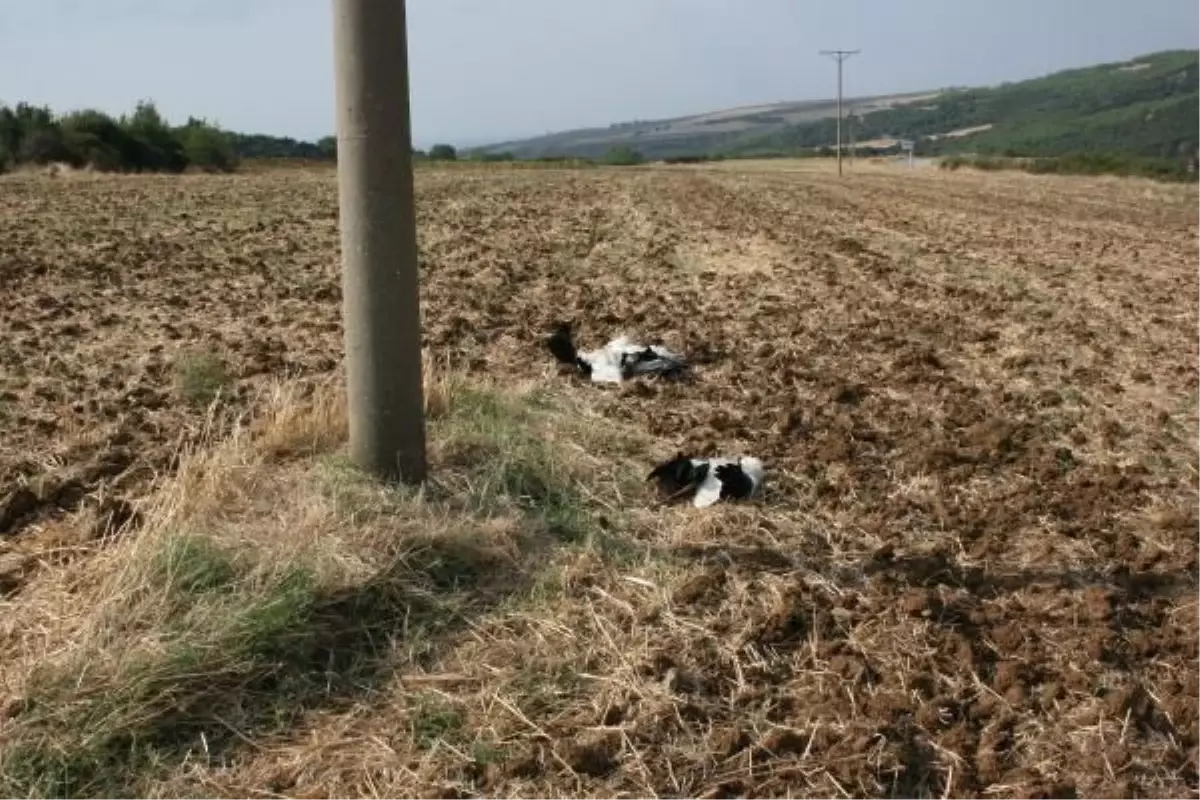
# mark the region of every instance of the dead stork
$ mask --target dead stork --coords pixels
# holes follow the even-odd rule
[[[749,498],[760,491],[763,481],[763,464],[760,459],[752,457],[698,459],[678,453],[675,457],[656,466],[647,476],[647,480],[656,480],[659,489],[669,501],[681,498],[691,493],[693,505],[698,508],[707,507],[726,499],[739,500]]]
[[[627,336],[621,336],[612,340],[600,350],[580,352],[574,344],[570,322],[558,322],[553,327],[551,335],[546,339],[546,346],[558,362],[575,367],[594,383],[619,383],[629,378],[640,375],[679,376],[689,368],[686,360],[661,345],[642,345],[631,342]]]

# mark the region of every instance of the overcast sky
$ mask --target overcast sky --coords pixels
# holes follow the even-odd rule
[[[846,64],[847,94],[873,94],[1022,79],[1066,67],[1121,60],[1153,50],[1200,47],[1198,0],[667,0],[408,0],[414,139],[420,147],[440,140],[465,145],[576,127],[692,113],[751,103],[830,97],[835,89],[835,66],[816,52],[823,48],[863,49]],[[331,0],[0,0],[0,103],[25,100],[63,110],[93,107],[116,113],[131,109],[138,98],[152,98],[172,121],[201,115],[233,129],[314,139],[333,132]]]

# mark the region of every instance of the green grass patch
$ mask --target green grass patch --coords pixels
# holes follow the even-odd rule
[[[244,744],[243,736],[264,737],[289,730],[304,711],[357,697],[399,669],[431,669],[441,649],[471,617],[509,604],[558,597],[563,579],[552,549],[591,547],[605,535],[579,483],[580,466],[555,438],[570,435],[546,396],[491,390],[463,383],[449,386],[429,427],[446,483],[419,491],[375,482],[341,457],[324,457],[307,476],[340,526],[376,525],[364,540],[380,548],[354,555],[381,560],[369,577],[344,583],[344,571],[313,559],[326,557],[320,549],[301,555],[236,544],[256,529],[224,531],[224,516],[183,521],[184,530],[149,533],[126,552],[128,560],[102,584],[93,630],[63,658],[49,661],[30,676],[19,710],[0,736],[0,793],[9,796],[139,796],[197,752],[219,758]],[[413,740],[426,749],[443,740],[469,746],[462,712],[431,694],[416,701],[411,718]],[[572,675],[543,676],[546,702],[571,689]],[[501,757],[483,745],[471,751],[480,765]]]
[[[450,461],[466,473],[463,497],[472,513],[487,515],[515,508],[543,525],[546,531],[567,542],[582,542],[595,528],[595,524],[568,466],[545,435],[546,417],[544,398],[513,396],[463,387],[454,393],[448,415],[436,423],[435,433],[445,440]]]
[[[231,377],[224,362],[214,354],[202,352],[185,353],[175,364],[176,381],[179,393],[186,402],[196,405],[208,405],[231,383]]]
[[[133,583],[106,615],[120,646],[80,652],[71,661],[44,668],[31,676],[28,693],[16,721],[16,743],[0,752],[0,792],[7,796],[138,796],[140,781],[179,759],[194,746],[200,731],[215,745],[231,734],[223,722],[262,725],[265,717],[274,717],[273,726],[291,723],[294,712],[289,710],[291,692],[280,692],[269,704],[242,704],[246,695],[281,689],[280,674],[304,675],[316,653],[318,630],[311,624],[319,589],[311,571],[297,563],[271,571],[244,558],[241,565],[210,540],[198,535],[168,535],[125,580]]]
[[[236,568],[229,554],[217,546],[212,540],[202,536],[188,535],[168,536],[149,561],[146,578],[150,587],[164,589],[168,595],[190,603],[197,596],[212,592],[229,590],[238,576]]]
[[[417,699],[412,715],[411,723],[413,740],[423,749],[430,749],[440,741],[454,739],[461,731],[465,722],[463,714],[436,695],[422,694]]]

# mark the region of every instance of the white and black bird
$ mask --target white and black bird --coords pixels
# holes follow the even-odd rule
[[[546,339],[546,346],[558,362],[575,367],[586,377],[597,383],[619,383],[629,378],[640,375],[651,375],[676,377],[686,372],[689,366],[684,358],[660,345],[641,345],[634,343],[624,335],[614,339],[602,348],[594,351],[581,352],[575,346],[570,323],[558,322],[553,327],[551,335]]]
[[[731,499],[736,500],[746,499],[760,492],[763,482],[763,464],[760,459],[752,457],[702,459],[694,458],[678,453],[675,457],[656,466],[647,476],[647,480],[656,480],[659,490],[671,500],[678,499],[692,493],[692,506],[699,508],[711,506],[721,500]]]

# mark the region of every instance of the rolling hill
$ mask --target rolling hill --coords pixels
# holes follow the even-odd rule
[[[720,151],[738,143],[752,142],[768,135],[784,134],[791,129],[825,119],[833,120],[836,116],[836,99],[824,99],[740,107],[675,118],[617,123],[604,127],[576,129],[527,139],[502,142],[472,149],[479,153],[510,153],[517,158],[533,158],[551,156],[599,158],[615,147],[631,147],[650,158],[658,158]],[[856,98],[852,102],[859,108],[878,110],[929,100],[938,96],[938,91]]]
[[[1061,71],[1039,78],[994,86],[850,99],[846,104],[856,110],[856,138],[866,146],[889,150],[901,138],[917,140],[919,152],[934,154],[973,152],[1020,156],[1058,156],[1076,153],[1109,153],[1132,157],[1171,159],[1194,157],[1199,143],[1197,123],[1200,50],[1156,52],[1127,61]],[[711,154],[738,155],[811,152],[836,142],[836,103],[830,99],[739,108],[674,119],[622,123],[603,128],[581,129],[477,148],[475,152],[490,153],[508,152],[518,158],[562,156],[599,158],[617,147],[630,147],[650,159]]]

